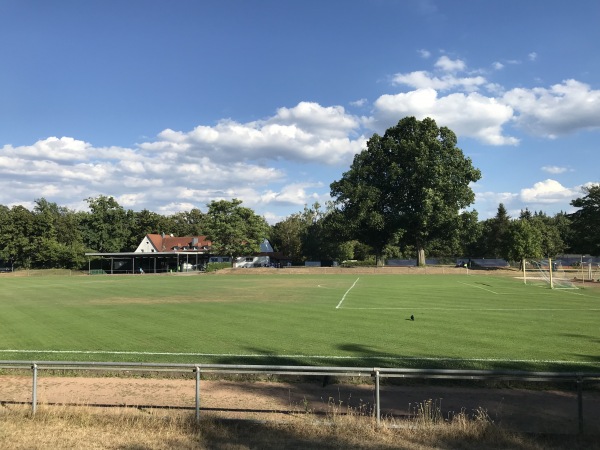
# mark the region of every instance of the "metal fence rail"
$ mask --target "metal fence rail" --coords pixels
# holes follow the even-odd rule
[[[577,388],[579,433],[583,432],[584,421],[583,412],[583,400],[584,382],[600,381],[600,373],[574,372],[540,372],[489,370],[416,369],[402,368],[298,366],[260,365],[151,363],[137,362],[89,362],[67,361],[22,361],[0,360],[0,369],[32,371],[32,411],[35,415],[37,407],[37,382],[41,371],[46,370],[109,371],[124,372],[139,371],[174,372],[193,372],[195,376],[195,417],[198,422],[200,418],[200,394],[201,374],[234,374],[316,376],[361,377],[374,379],[375,388],[375,419],[378,425],[381,423],[380,380],[384,378],[465,380],[483,380],[575,383]]]

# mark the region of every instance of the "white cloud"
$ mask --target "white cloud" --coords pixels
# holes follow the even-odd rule
[[[70,137],[50,137],[25,146],[15,147],[7,144],[0,148],[0,204],[10,205],[18,196],[20,205],[44,195],[63,205],[84,209],[88,206],[83,199],[102,194],[112,196],[126,208],[138,209],[148,208],[164,214],[201,207],[215,199],[241,198],[246,206],[267,209],[284,205],[298,206],[328,199],[321,185],[293,182],[276,191],[272,183],[285,183],[289,178],[284,163],[291,161],[308,164],[348,166],[354,155],[365,147],[366,139],[360,131],[366,120],[349,114],[340,106],[325,107],[312,102],[302,102],[293,107],[280,107],[274,115],[263,120],[245,123],[224,119],[213,126],[201,125],[189,131],[166,129],[159,133],[154,141],[142,142],[131,148],[101,147]]]
[[[392,95],[382,95],[375,103],[376,112],[379,128],[387,128],[401,117],[412,115],[421,120],[426,117],[431,117],[441,126],[447,126],[459,135],[471,137],[491,145],[514,145],[518,143],[518,139],[502,135],[502,126],[512,118],[513,110],[508,106],[500,103],[494,99],[486,97],[476,93],[465,94],[461,93],[455,93],[438,99],[437,92],[433,89],[419,89],[414,91]]]
[[[146,195],[143,193],[129,193],[125,194],[115,197],[118,203],[125,208],[133,208],[137,205],[144,202]]]
[[[342,106],[324,107],[316,103],[310,102],[300,102],[295,108],[279,108],[276,116],[269,120],[268,123],[278,123],[297,126],[309,133],[323,133],[326,135],[332,135],[337,137],[346,136],[348,132],[354,129],[360,124],[356,117],[347,114]]]
[[[421,49],[419,50],[418,51],[419,55],[424,59],[429,59],[427,58],[431,57],[431,52],[425,49]]]
[[[509,192],[499,192],[486,191],[482,192],[476,192],[476,198],[477,202],[487,203],[493,205],[494,208],[497,208],[500,203],[506,204],[511,202],[518,198],[518,194],[513,193]]]
[[[577,195],[577,191],[565,187],[555,180],[548,179],[543,181],[535,183],[532,188],[526,188],[521,190],[520,195],[521,200],[526,203],[542,204],[557,203],[572,199]]]
[[[528,59],[531,61],[535,61],[536,60],[538,56],[536,52],[530,52],[528,55]]]
[[[588,85],[575,80],[568,80],[547,88],[514,88],[507,91],[500,85],[490,82],[484,76],[457,76],[455,72],[466,70],[466,66],[462,60],[453,60],[443,55],[435,64],[436,68],[441,69],[446,73],[438,76],[426,71],[416,71],[408,73],[397,73],[392,78],[392,84],[410,86],[413,91],[382,95],[375,103],[376,115],[380,112],[407,113],[422,117],[426,115],[446,120],[445,125],[457,124],[456,133],[466,135],[492,145],[514,145],[518,143],[518,139],[508,136],[503,136],[501,127],[505,124],[513,123],[531,134],[551,138],[585,129],[600,129],[600,90],[594,90]],[[469,105],[460,120],[452,117],[450,110],[464,107],[465,103]],[[487,97],[474,94],[483,86],[491,96]],[[437,94],[446,91],[455,91],[455,93],[437,98]],[[487,105],[483,116],[479,117],[478,112],[483,104]],[[502,63],[496,61],[493,65],[497,70],[505,67]],[[489,125],[490,112],[494,118]]]
[[[417,71],[405,74],[395,74],[392,79],[393,84],[403,84],[417,89],[430,88],[443,91],[454,89],[461,89],[469,91],[477,90],[481,86],[486,84],[486,80],[483,76],[469,77],[456,77],[453,75],[447,74],[441,77],[434,76],[430,73],[426,71]]]
[[[554,166],[542,166],[542,171],[552,174],[560,174],[568,171],[568,169],[564,167]]]
[[[351,137],[361,127],[362,119],[349,114],[340,106],[324,107],[316,103],[302,102],[292,108],[280,107],[275,115],[265,120],[243,123],[230,120],[222,120],[213,127],[200,126],[187,133],[168,129],[160,133],[156,142],[139,144],[142,149],[154,152],[160,152],[172,157],[179,154],[189,159],[208,157],[213,161],[223,163],[243,160],[292,160],[300,162],[317,162],[325,164],[338,164],[342,162],[350,162],[355,154],[361,150],[366,140],[365,136]]]
[[[278,192],[270,190],[266,192],[261,196],[261,200],[267,203],[302,206],[306,204],[311,204],[315,201],[319,201],[320,195],[315,192],[308,193],[306,189],[316,187],[322,187],[321,183],[317,185],[310,183],[292,183],[292,184],[285,186]]]
[[[156,212],[165,215],[172,215],[180,212],[189,211],[195,208],[198,208],[198,205],[196,203],[182,202],[170,202],[159,207]],[[199,209],[204,209],[203,207]]]
[[[50,137],[43,140],[39,140],[30,146],[25,146],[13,147],[9,145],[5,145],[2,149],[2,153],[10,157],[25,158],[34,158],[42,160],[55,161],[82,161],[87,160],[91,157],[90,148],[90,144],[68,137],[56,138],[58,137]]]
[[[366,98],[361,98],[361,99],[351,102],[350,103],[351,106],[360,107],[361,107],[365,106],[368,102]]]
[[[444,71],[450,72],[454,72],[465,71],[466,65],[461,59],[452,60],[445,55],[442,55],[435,64],[435,67]]]
[[[496,215],[499,204],[501,203],[506,206],[511,204],[518,198],[518,194],[507,192],[497,192],[487,191],[479,192],[475,191],[476,201],[479,220],[485,220],[493,217]]]
[[[506,92],[502,99],[506,104],[514,108],[517,113],[516,123],[530,133],[544,137],[551,138],[585,129],[600,129],[600,90],[592,90],[589,85],[575,80],[567,80],[548,88],[536,88],[530,89],[516,88]]]
[[[504,68],[504,64],[503,64],[499,62],[494,62],[492,65],[492,67],[496,70],[500,70]]]

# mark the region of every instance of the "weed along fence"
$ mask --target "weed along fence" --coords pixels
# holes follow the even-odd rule
[[[527,383],[564,383],[568,389],[576,390],[578,430],[581,434],[584,430],[584,391],[600,381],[600,373],[500,371],[471,370],[429,369],[358,367],[283,366],[273,365],[192,364],[145,363],[125,362],[83,362],[61,361],[0,361],[0,370],[31,370],[32,375],[31,394],[31,411],[35,415],[38,404],[38,382],[45,372],[49,375],[54,371],[80,371],[88,373],[98,371],[119,373],[152,372],[188,373],[195,378],[195,404],[194,408],[196,420],[200,420],[201,409],[202,384],[201,375],[217,374],[230,375],[274,375],[312,377],[331,377],[364,379],[372,381],[374,388],[374,399],[373,418],[379,426],[382,420],[381,408],[382,394],[381,381],[385,379],[401,378],[419,380],[433,380],[512,381]],[[3,404],[7,402],[0,398]]]

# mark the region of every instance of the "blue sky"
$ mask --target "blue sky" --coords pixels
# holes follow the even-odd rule
[[[514,218],[524,208],[548,213],[571,212],[570,200],[582,196],[581,187],[600,182],[600,58],[597,48],[600,37],[600,4],[597,0],[565,1],[398,0],[160,1],[0,0],[0,204],[31,206],[40,197],[77,210],[86,210],[86,197],[113,195],[123,207],[138,211],[145,208],[164,214],[198,208],[204,211],[211,200],[238,198],[273,224],[315,202],[329,201],[329,183],[340,178],[373,133],[381,134],[404,116],[431,117],[456,132],[459,146],[482,172],[482,179],[473,185],[480,220],[494,216],[501,202]]]

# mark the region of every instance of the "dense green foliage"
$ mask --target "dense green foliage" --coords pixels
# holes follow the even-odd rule
[[[425,265],[425,250],[434,240],[448,240],[457,235],[459,229],[460,211],[474,202],[475,196],[469,184],[480,180],[481,174],[457,146],[456,135],[446,127],[438,127],[435,121],[429,118],[420,121],[410,116],[399,121],[397,125],[388,129],[382,137],[376,134],[367,142],[367,148],[355,156],[350,170],[344,173],[341,180],[331,183],[331,194],[335,199],[340,212],[340,218],[347,227],[349,235],[372,246],[377,256],[381,255],[386,245],[396,242],[414,245],[417,251],[419,265]]]
[[[204,223],[204,230],[207,237],[212,243],[212,250],[215,254],[233,256],[247,255],[259,252],[261,244],[269,232],[269,226],[264,218],[255,214],[253,210],[241,206],[242,200],[233,199],[232,201],[221,200],[211,202],[208,206],[208,211],[205,216]]]
[[[572,201],[571,205],[580,209],[571,215],[574,247],[577,251],[584,252],[589,252],[595,255],[600,254],[600,185],[595,185],[584,188],[585,196]]]
[[[286,274],[286,269],[273,269],[273,275],[205,275],[187,276],[54,276],[28,277],[10,276],[2,280],[2,301],[0,307],[0,359],[40,360],[80,360],[221,363],[288,364],[312,364],[367,367],[506,368],[529,370],[592,370],[597,367],[597,345],[591,337],[597,335],[599,290],[582,288],[576,292],[553,290],[527,285],[512,277],[486,276],[470,271],[461,275],[315,274]]]
[[[235,220],[229,216],[222,222],[229,225],[224,229],[211,228],[210,222],[216,223],[217,213],[211,218],[197,209],[166,217],[146,210],[139,212],[123,209],[113,198],[88,199],[95,207],[89,212],[75,212],[43,199],[36,200],[32,212],[20,205],[10,208],[0,205],[0,265],[12,265],[16,268],[81,268],[85,263],[84,252],[111,251],[133,251],[145,234],[166,232],[181,235],[204,235],[211,231],[216,236],[224,230],[230,229]],[[478,222],[476,212],[462,212],[458,217],[457,229],[446,239],[433,239],[427,247],[429,257],[496,257],[518,262],[521,258],[552,257],[565,253],[600,254],[597,232],[581,224],[598,222],[599,213],[588,207],[584,213],[547,215],[542,212],[523,211],[519,218],[513,219],[509,217],[501,203],[496,217]],[[253,249],[263,238],[269,238],[274,248],[290,258],[296,265],[308,260],[375,260],[376,250],[368,243],[348,237],[335,209],[324,210],[316,203],[270,227],[247,207],[237,219],[254,218],[247,223],[256,225],[245,229],[238,225],[237,232],[228,235],[235,253]],[[383,258],[414,258],[417,253],[416,246],[393,240],[380,251]],[[226,202],[233,209],[242,208],[238,201]],[[581,204],[587,204],[588,198],[584,197]],[[235,248],[236,239],[242,244]]]

